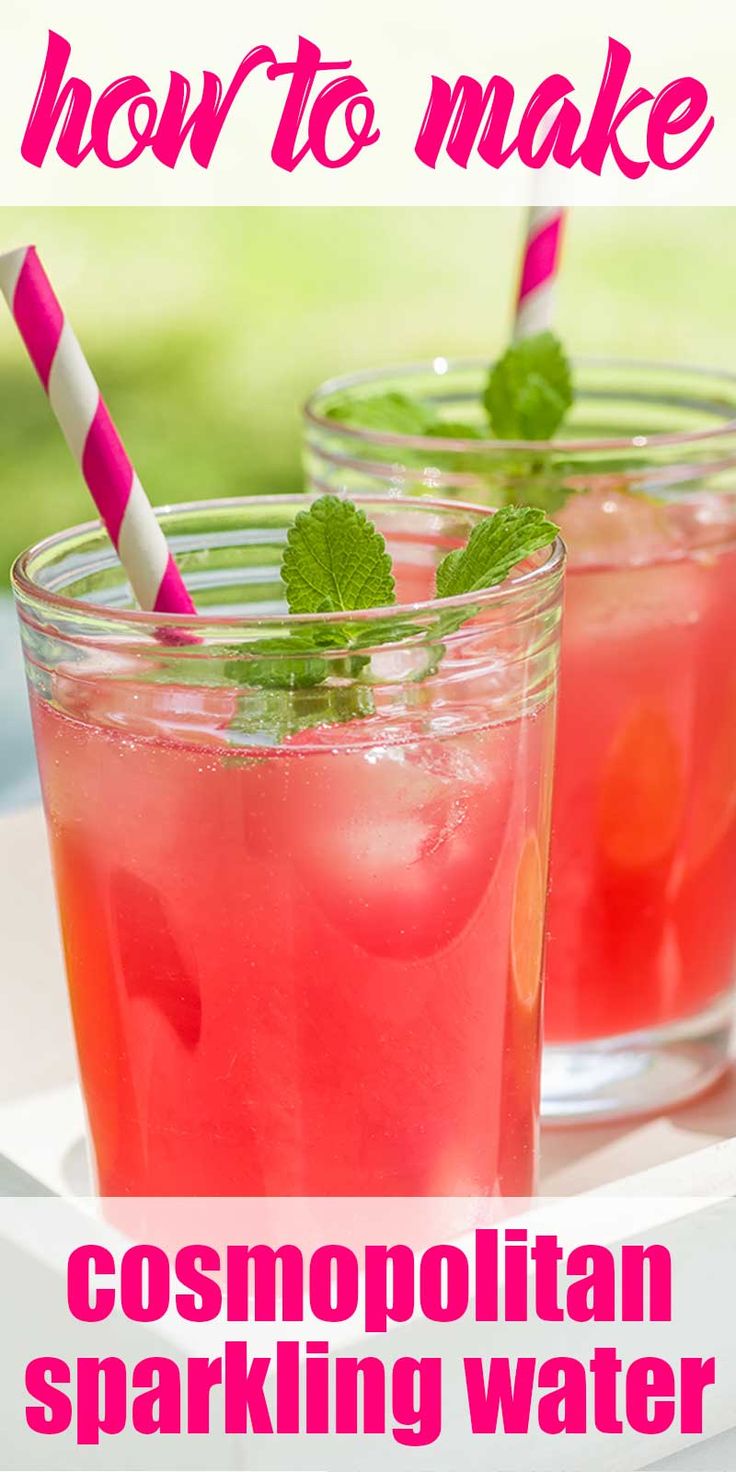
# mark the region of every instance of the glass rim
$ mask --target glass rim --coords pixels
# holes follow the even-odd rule
[[[34,559],[80,537],[101,537],[116,552],[100,519],[93,519],[56,532],[24,549],[14,560],[10,573],[11,588],[22,610],[26,602],[56,613],[102,619],[108,627],[154,633],[166,628],[190,632],[197,627],[214,630],[295,627],[390,622],[408,614],[416,617],[447,610],[473,607],[483,610],[553,583],[563,570],[567,551],[560,535],[540,551],[543,560],[521,572],[514,571],[501,582],[479,592],[335,613],[226,614],[212,613],[179,614],[113,607],[73,597],[42,586],[28,570]],[[240,507],[283,508],[291,502],[297,511],[320,497],[305,491],[192,500],[153,507],[158,521],[179,514],[197,514]],[[497,509],[460,501],[371,494],[345,497],[358,506],[451,514],[467,514],[476,519],[494,515]],[[175,645],[167,652],[176,653]]]
[[[557,437],[551,440],[506,440],[493,437],[457,438],[434,435],[411,435],[350,425],[319,412],[318,404],[330,395],[359,387],[375,386],[385,379],[409,378],[417,374],[435,374],[438,382],[456,372],[487,371],[493,359],[478,356],[448,357],[437,355],[429,359],[363,370],[325,380],[309,395],[303,407],[303,415],[309,424],[353,441],[379,447],[402,448],[431,452],[503,454],[510,452],[554,452],[577,455],[600,451],[626,451],[669,446],[676,447],[736,434],[736,374],[726,369],[674,363],[666,360],[588,356],[572,359],[573,368],[585,368],[648,372],[668,372],[684,379],[712,378],[721,380],[734,391],[733,414],[713,427],[694,430],[629,436]]]

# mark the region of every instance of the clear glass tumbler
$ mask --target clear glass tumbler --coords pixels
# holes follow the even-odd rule
[[[19,558],[14,574],[82,1079],[100,1190],[104,1195],[528,1195],[533,1188],[538,1127],[539,1018],[563,551],[559,542],[529,560],[502,585],[469,598],[431,602],[435,565],[486,513],[476,507],[364,499],[393,559],[400,606],[334,616],[286,614],[279,566],[286,535],[305,498],[275,496],[188,505],[160,512],[160,521],[199,609],[197,621],[132,611],[130,590],[106,536],[95,523],[52,537]],[[452,603],[470,616],[456,632],[440,637],[437,614]],[[317,625],[320,652],[305,652],[305,629]],[[360,657],[345,656],[346,632],[360,641]]]
[[[327,384],[314,395],[306,409],[306,469],[312,490],[437,495],[490,504],[529,499],[547,506],[560,526],[568,548],[553,826],[542,1097],[543,1118],[603,1118],[658,1110],[700,1091],[720,1075],[728,1062],[736,948],[736,380],[723,374],[647,363],[594,361],[575,365],[576,403],[560,439],[551,444],[504,442],[483,438],[481,399],[488,364],[438,360],[424,366],[361,375]],[[437,411],[437,434],[425,439],[352,428],[332,416],[338,405],[379,392],[410,393]],[[441,420],[468,424],[477,437],[443,438]]]

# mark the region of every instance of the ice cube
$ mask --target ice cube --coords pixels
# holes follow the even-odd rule
[[[630,566],[676,556],[688,545],[688,530],[678,507],[673,503],[611,488],[592,490],[571,496],[556,518],[567,547],[570,566]]]
[[[299,868],[320,910],[356,943],[371,953],[405,958],[429,954],[449,943],[468,921],[490,883],[504,840],[515,777],[514,746],[519,731],[501,727],[374,746],[320,757],[314,752],[304,759],[309,766],[309,807],[293,813]]]
[[[593,643],[623,639],[645,640],[657,631],[671,630],[674,638],[679,630],[696,625],[704,615],[710,596],[707,571],[690,559],[668,563],[657,563],[643,567],[594,570],[574,566],[569,575],[566,589],[563,634],[563,670],[566,650],[586,642],[591,642],[591,659],[594,655]],[[637,650],[631,650],[629,658],[638,659]]]

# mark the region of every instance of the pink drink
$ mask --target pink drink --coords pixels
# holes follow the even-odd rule
[[[553,821],[541,1113],[549,1119],[608,1118],[666,1108],[711,1084],[728,1065],[736,960],[736,380],[727,374],[661,364],[597,359],[574,364],[575,403],[552,444],[493,440],[483,406],[489,364],[438,358],[434,362],[334,380],[318,389],[305,408],[305,466],[309,483],[324,491],[396,494],[398,489],[490,504],[529,500],[549,507],[567,542],[569,559],[563,631],[556,792]],[[346,423],[345,402],[395,392],[420,401],[450,430],[450,438],[401,436]]]
[[[238,631],[199,623],[201,644],[177,649],[151,640],[137,650],[131,625],[119,650],[113,637],[60,640],[50,627],[40,657],[30,625],[24,629],[34,718],[79,1057],[102,1194],[525,1195],[533,1189],[537,1139],[540,1000],[553,737],[555,652],[561,569],[557,563],[521,578],[517,589],[481,595],[478,615],[438,659],[430,647],[386,645],[371,660],[373,714],[279,734],[272,721],[306,697],[222,682],[222,641],[231,647]],[[377,511],[398,570],[400,597],[426,596],[437,557],[464,536],[479,512],[382,503]],[[256,596],[270,607],[268,576],[255,567]],[[211,520],[216,558],[223,544],[217,510]],[[242,571],[244,601],[252,580],[252,556]],[[335,690],[345,687],[344,659],[336,662]],[[282,499],[272,518],[294,515]]]
[[[525,843],[546,844],[546,826],[538,780],[542,749],[551,742],[550,718],[451,732],[440,738],[383,726],[329,733],[324,745],[234,756],[215,742],[202,746],[145,735],[78,720],[36,701],[35,722],[62,917],[74,1018],[103,1194],[484,1194],[500,1190],[527,1195],[533,1183],[539,958],[543,921],[543,888],[531,869],[531,985],[525,956],[514,971],[512,916]]]
[[[702,1012],[732,990],[736,957],[736,556],[734,509],[729,498],[703,497],[695,503],[656,504],[602,489],[570,502],[560,518],[569,549],[559,715],[545,1031],[551,1043],[568,1043],[649,1029]]]

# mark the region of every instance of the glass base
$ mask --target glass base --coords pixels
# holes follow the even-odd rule
[[[605,1122],[659,1112],[690,1099],[715,1083],[728,1066],[734,1015],[734,995],[730,990],[705,1012],[659,1028],[575,1044],[546,1046],[543,1053],[542,1076],[542,1119],[546,1125]]]

